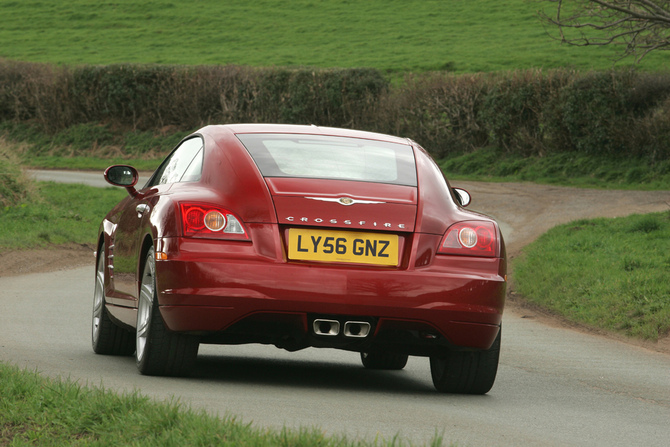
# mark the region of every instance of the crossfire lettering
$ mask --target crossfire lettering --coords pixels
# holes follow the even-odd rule
[[[316,218],[312,220],[312,223],[323,223],[338,224],[339,220],[335,219],[326,220],[321,218]],[[298,219],[292,216],[290,216],[285,219],[290,222],[300,222],[309,223],[310,219],[306,217],[302,217]],[[367,221],[363,221],[353,222],[350,220],[344,220],[341,222],[345,225],[356,225],[363,226],[369,223]],[[375,227],[379,226],[385,228],[393,228],[393,224],[389,223],[382,223],[372,222],[371,224]],[[396,228],[402,229],[406,228],[406,224],[398,224]]]

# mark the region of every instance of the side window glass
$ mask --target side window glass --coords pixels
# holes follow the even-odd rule
[[[202,164],[202,155],[203,141],[199,136],[185,141],[177,148],[173,152],[163,163],[155,174],[149,186],[180,182],[181,181],[196,181],[200,179]]]
[[[203,159],[203,148],[201,147],[187,168],[180,180],[180,182],[191,182],[200,180],[202,171]]]

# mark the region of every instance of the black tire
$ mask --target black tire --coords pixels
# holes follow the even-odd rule
[[[382,351],[374,351],[372,352],[363,352],[360,354],[362,363],[366,369],[385,370],[400,370],[404,368],[408,360],[408,355],[404,354],[398,354]]]
[[[185,376],[189,375],[196,360],[199,346],[199,341],[197,337],[168,331],[160,313],[156,291],[155,264],[153,247],[148,253],[142,276],[140,293],[138,303],[138,312],[136,330],[136,362],[139,372],[145,375],[164,376]]]
[[[135,338],[132,332],[126,330],[116,325],[111,319],[105,305],[104,276],[105,263],[106,257],[102,244],[98,252],[98,259],[96,265],[96,274],[94,292],[92,322],[92,348],[95,353],[105,355],[116,355],[129,356],[133,354],[135,350]]]
[[[501,329],[490,349],[481,351],[449,351],[442,355],[430,358],[431,375],[435,388],[439,391],[444,393],[467,394],[486,394],[492,387],[495,381],[498,367],[501,342]]]

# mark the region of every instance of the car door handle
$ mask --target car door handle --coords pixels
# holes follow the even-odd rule
[[[142,217],[144,213],[148,212],[150,209],[149,205],[145,204],[140,204],[136,206],[136,211],[138,214],[138,218]]]

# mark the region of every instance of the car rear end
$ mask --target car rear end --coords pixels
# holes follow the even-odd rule
[[[163,318],[172,330],[199,334],[205,343],[269,343],[291,350],[312,346],[339,348],[363,352],[381,350],[429,356],[447,349],[489,349],[498,334],[504,302],[506,279],[504,244],[497,224],[486,216],[465,211],[454,202],[449,186],[427,153],[409,140],[369,133],[304,127],[282,127],[269,130],[253,126],[238,126],[230,129],[234,137],[218,144],[224,152],[234,144],[252,168],[242,176],[253,201],[264,203],[269,212],[244,209],[244,205],[224,204],[243,231],[243,236],[218,239],[191,237],[163,238],[160,242],[167,257],[158,264]]]

